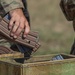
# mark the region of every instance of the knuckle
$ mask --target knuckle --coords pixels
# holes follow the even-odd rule
[[[15,33],[15,30],[13,28],[12,33]]]
[[[27,35],[30,31],[30,29],[27,29],[25,32]]]
[[[14,20],[12,18],[9,23],[11,26],[14,22]]]
[[[13,24],[12,20],[11,22],[10,20],[9,26],[12,26]]]
[[[25,24],[27,25],[25,26],[29,26],[29,24],[27,20],[26,20]]]
[[[26,22],[27,26],[29,24],[27,20]]]
[[[22,17],[23,20],[26,20],[24,19],[26,18]]]
[[[24,21],[26,21],[26,20],[25,16],[23,16],[20,18]]]
[[[19,33],[17,32],[16,31],[15,35],[19,36]]]
[[[23,29],[24,27],[25,26],[21,26],[20,24],[20,29]]]
[[[30,31],[29,29],[27,33],[31,32]]]
[[[13,33],[15,33],[15,29],[13,27],[12,32]]]
[[[17,22],[16,21],[15,26],[19,26],[19,22]]]

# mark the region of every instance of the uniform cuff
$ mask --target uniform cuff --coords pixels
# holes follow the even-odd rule
[[[21,0],[3,0],[2,2],[1,0],[1,4],[5,12],[6,13],[7,13],[12,10],[18,8],[24,8],[23,4]]]

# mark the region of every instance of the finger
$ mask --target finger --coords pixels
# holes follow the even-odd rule
[[[14,24],[15,20],[14,18],[11,18],[9,23],[9,27],[7,27],[11,30]]]
[[[15,34],[15,33],[17,30],[19,26],[19,21],[16,21],[12,29],[11,33]]]
[[[30,32],[30,28],[28,22],[26,20],[25,24],[24,35],[22,36],[26,37],[26,35]]]
[[[24,22],[25,21],[21,22],[16,32],[15,33],[14,39],[15,38],[17,38],[20,34],[24,28]]]

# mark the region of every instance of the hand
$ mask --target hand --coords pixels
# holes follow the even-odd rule
[[[14,38],[17,38],[23,30],[24,28],[24,34],[23,35],[25,38],[28,33],[29,33],[30,29],[28,22],[26,18],[23,13],[22,9],[15,9],[9,12],[9,13],[11,17],[9,25],[9,28],[11,31],[10,35]]]

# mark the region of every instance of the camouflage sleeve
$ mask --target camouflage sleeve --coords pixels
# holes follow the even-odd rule
[[[2,7],[5,12],[6,13],[14,9],[19,8],[24,8],[22,1],[23,0],[0,0],[0,7]]]

